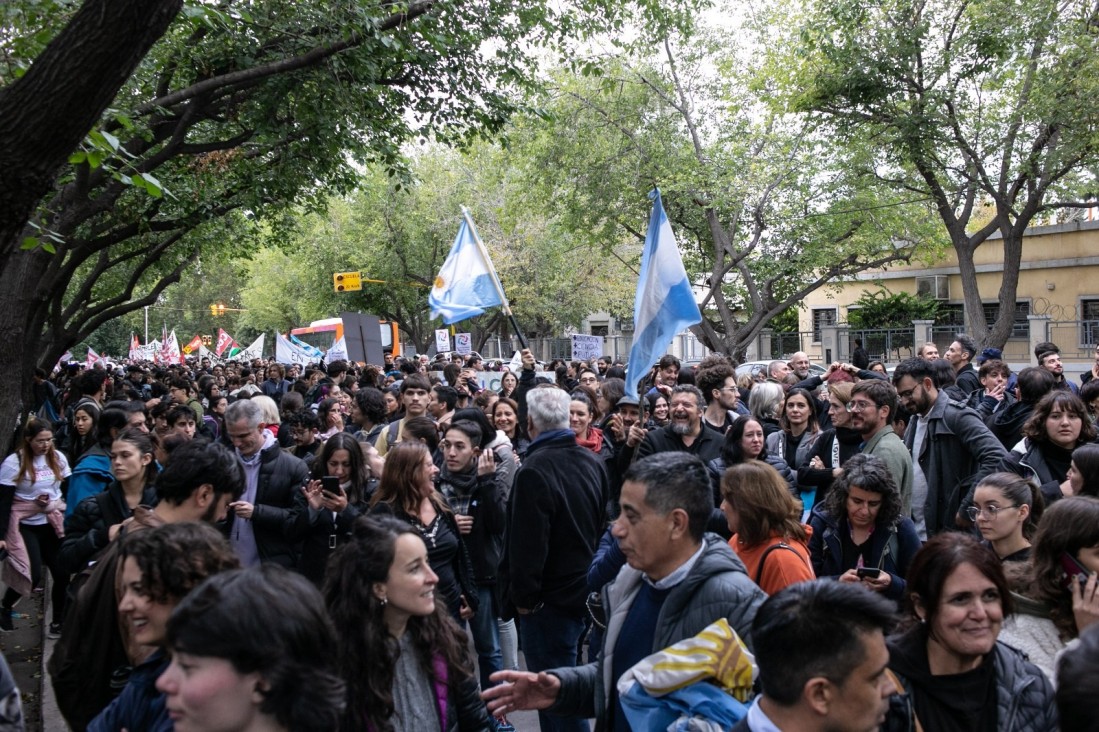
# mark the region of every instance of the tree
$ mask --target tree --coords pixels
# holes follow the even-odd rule
[[[242,296],[248,310],[245,321],[261,328],[288,327],[351,309],[371,312],[394,321],[422,353],[433,343],[433,331],[442,324],[429,318],[426,297],[459,229],[462,205],[469,207],[526,336],[550,335],[576,325],[594,309],[606,308],[623,313],[631,306],[633,275],[621,262],[599,263],[569,250],[569,236],[526,196],[510,162],[523,156],[523,151],[480,142],[459,152],[437,146],[423,149],[408,162],[413,181],[398,188],[382,168],[369,168],[354,194],[333,200],[324,213],[301,218],[295,232],[280,249],[268,249],[253,259],[250,278]],[[510,330],[497,308],[458,327],[471,333],[478,351],[493,334],[509,337]],[[335,293],[332,288],[333,271],[360,270],[365,278],[361,293]],[[279,291],[284,271],[292,273],[290,289]],[[298,320],[287,324],[287,313]]]
[[[73,14],[69,3],[20,2],[5,10],[8,69],[0,79],[0,244],[0,336],[5,342],[0,365],[11,376],[0,390],[0,417],[11,426],[28,395],[34,365],[51,366],[62,352],[110,320],[150,304],[207,252],[235,247],[234,228],[223,223],[231,212],[269,221],[292,205],[315,209],[332,192],[348,191],[357,179],[359,163],[377,162],[398,172],[403,142],[432,138],[451,144],[498,130],[515,108],[515,91],[533,82],[533,49],[545,48],[586,27],[620,23],[616,8],[607,2],[561,6],[538,0],[472,5],[425,0],[405,4],[284,0],[182,6],[181,0],[88,0]],[[53,37],[43,49],[35,39]]]
[[[606,250],[631,241],[636,262],[648,212],[646,191],[658,185],[684,253],[685,265],[699,288],[704,321],[693,330],[709,348],[740,356],[771,319],[798,303],[811,291],[867,269],[907,260],[926,239],[923,208],[904,201],[867,176],[849,174],[851,159],[867,155],[865,146],[837,144],[804,115],[791,115],[773,105],[767,68],[758,61],[759,27],[747,26],[738,32],[670,32],[657,51],[601,61],[580,78],[561,75],[542,105],[552,123],[547,127],[531,119],[521,132],[537,152],[527,170],[528,185],[561,210],[560,218],[578,241]]]
[[[874,292],[866,291],[853,303],[848,312],[847,321],[848,325],[855,329],[878,329],[911,328],[913,320],[934,320],[938,312],[940,303],[928,297],[906,293],[893,293],[883,286]]]
[[[873,140],[875,153],[864,161],[864,169],[892,187],[929,200],[957,253],[964,294],[967,328],[982,345],[1003,347],[1012,330],[1024,230],[1040,215],[1058,209],[1094,206],[1094,171],[1099,152],[1095,131],[1099,116],[1093,102],[1099,61],[1099,9],[1085,2],[978,0],[892,0],[871,4],[850,0],[806,4],[790,35],[799,41],[782,49],[778,63],[789,66],[790,98],[796,108],[816,113],[847,139]],[[979,246],[1002,246],[1004,263],[997,321],[985,323],[973,254]]]

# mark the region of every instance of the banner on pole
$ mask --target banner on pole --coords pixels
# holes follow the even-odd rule
[[[467,333],[457,333],[455,336],[455,353],[462,355],[468,355],[472,353],[472,341],[471,334]]]
[[[312,356],[301,347],[291,341],[280,334],[276,332],[275,337],[275,358],[278,363],[285,364],[296,364],[305,366],[316,361]]]

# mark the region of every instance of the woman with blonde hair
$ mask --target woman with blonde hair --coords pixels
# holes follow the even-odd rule
[[[721,507],[733,535],[729,543],[744,563],[748,574],[765,593],[773,594],[794,583],[815,578],[810,558],[808,542],[813,530],[800,521],[801,506],[791,493],[788,484],[770,464],[757,460],[751,460],[728,467],[721,482],[722,501]]]
[[[427,447],[419,441],[403,441],[393,446],[387,454],[378,488],[371,502],[371,514],[388,513],[411,524],[421,535],[427,547],[430,567],[439,577],[437,591],[455,619],[460,620],[476,611],[476,595],[472,566],[455,517],[446,500],[436,489],[437,468]]]

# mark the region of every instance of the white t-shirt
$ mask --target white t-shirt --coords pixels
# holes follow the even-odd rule
[[[16,498],[32,501],[42,494],[49,495],[51,501],[61,498],[61,481],[56,478],[47,461],[45,455],[35,457],[33,464],[35,479],[32,483],[27,475],[19,473],[19,453],[12,453],[0,465],[0,485],[14,485]],[[59,461],[62,479],[70,475],[71,471],[64,454],[55,450],[54,453]],[[23,519],[22,523],[30,525],[40,525],[46,523],[46,514],[39,514]],[[7,527],[0,527],[0,531],[5,531]]]

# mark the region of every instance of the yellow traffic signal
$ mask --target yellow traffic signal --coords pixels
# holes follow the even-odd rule
[[[361,272],[353,272],[339,272],[333,274],[333,280],[334,290],[337,292],[360,291],[362,288],[362,281]]]

